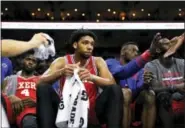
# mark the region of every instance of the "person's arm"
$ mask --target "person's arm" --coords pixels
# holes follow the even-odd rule
[[[96,60],[96,64],[98,72],[98,74],[99,76],[92,75],[94,76],[92,76],[92,80],[96,85],[103,86],[107,86],[111,85],[116,84],[116,83],[113,76],[112,75],[109,70],[106,64],[106,63],[103,58],[99,57],[97,57]]]
[[[147,50],[141,55],[134,60],[133,60],[127,64],[123,66],[121,65],[113,65],[113,67],[112,68],[110,67],[111,63],[110,64],[107,62],[109,69],[116,79],[125,79],[130,77],[136,73],[142,68],[143,68],[146,63],[151,60],[153,56],[157,53],[159,48],[160,48],[159,40],[162,38],[160,34],[161,33],[156,33],[151,43],[149,50]],[[111,69],[113,70],[112,72]]]
[[[185,44],[184,37],[185,39],[185,33],[182,34],[182,35],[178,37],[174,37],[171,41],[172,45],[170,49],[169,47],[169,49],[164,55],[164,57],[167,57],[173,55],[175,53],[176,53],[177,50],[184,44]]]
[[[35,34],[30,41],[20,41],[11,39],[7,39],[1,40],[2,45],[1,43],[2,49],[1,47],[2,53],[1,51],[2,55],[2,56],[6,57],[10,57],[19,55],[32,49],[35,48],[39,47],[42,44],[46,44],[48,43],[46,38],[41,34],[43,33],[38,33],[40,34]]]
[[[108,67],[113,76],[118,79],[126,79],[132,76],[136,73],[141,69],[142,69],[147,62],[150,61],[152,56],[149,50],[146,50],[144,53],[135,59],[131,61],[127,64],[126,65],[122,65],[118,63],[117,63],[111,59],[106,61]]]
[[[109,71],[107,66],[104,60],[100,57],[96,57],[95,60],[96,65],[98,72],[98,76],[91,74],[90,73],[87,69],[80,69],[79,74],[80,79],[83,81],[83,80],[87,80],[91,81],[97,85],[98,86],[107,86],[115,84],[115,81],[113,77]]]
[[[48,70],[46,70],[46,71],[40,78],[37,83],[39,85],[44,83],[49,84],[54,82],[58,79],[63,75],[64,65],[65,65],[65,61],[64,57],[60,57],[62,58],[57,58],[57,59],[53,61]]]

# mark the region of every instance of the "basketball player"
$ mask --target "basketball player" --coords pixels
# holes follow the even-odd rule
[[[144,90],[143,83],[142,74],[143,76],[143,69],[142,69],[146,63],[152,59],[152,56],[154,56],[159,48],[158,40],[162,39],[160,33],[157,33],[154,37],[151,44],[150,48],[144,52],[139,56],[138,57],[138,52],[139,50],[137,44],[134,42],[129,42],[123,45],[121,49],[120,55],[120,59],[118,60],[114,59],[110,59],[106,60],[109,69],[112,74],[116,80],[122,88],[124,100],[123,107],[124,111],[123,126],[125,128],[130,128],[131,120],[131,108],[130,106],[133,101],[136,101],[135,111],[136,115],[138,118],[135,120],[139,121],[140,119],[141,114],[142,112],[142,117],[143,125],[144,128],[153,128],[153,127],[155,120],[155,97],[152,92],[146,91]],[[140,122],[135,122],[138,126]],[[147,115],[151,116],[150,117],[149,119],[146,115]],[[143,108],[143,112],[141,111],[142,107]]]
[[[73,32],[71,36],[70,42],[74,49],[74,54],[64,56],[57,59],[53,62],[49,68],[43,75],[40,80],[40,84],[37,87],[37,96],[38,102],[37,106],[38,126],[40,128],[55,128],[55,122],[59,104],[60,100],[60,93],[64,84],[66,76],[72,76],[75,68],[80,67],[79,76],[82,81],[87,81],[84,84],[88,94],[90,105],[88,124],[88,127],[93,128],[97,128],[101,127],[100,124],[106,124],[108,128],[121,128],[122,111],[123,107],[122,102],[123,104],[123,97],[120,86],[115,85],[114,79],[109,71],[105,62],[101,57],[96,57],[92,56],[92,54],[96,40],[96,36],[93,32],[86,30],[82,29]],[[52,87],[52,85],[56,80],[60,80],[60,88],[55,91]],[[104,90],[98,97],[98,92],[97,90],[98,86],[104,88]]]
[[[3,91],[8,97],[8,98],[12,103],[8,105],[13,109],[12,112],[14,113],[9,113],[8,118],[13,122],[15,120],[18,127],[21,128],[35,128],[37,127],[36,120],[36,95],[36,82],[37,82],[39,78],[38,76],[34,76],[34,72],[36,68],[37,64],[37,60],[36,59],[33,55],[33,53],[27,53],[23,60],[23,64],[22,71],[21,75],[12,75],[6,78],[5,79],[3,83]]]
[[[166,38],[162,38],[158,43],[162,44],[160,49],[161,51],[160,56],[156,59],[152,61],[147,63],[144,68],[148,71],[144,74],[144,81],[146,85],[150,86],[150,89],[154,91],[156,96],[157,106],[159,112],[159,116],[161,120],[164,127],[165,128],[174,128],[174,123],[172,111],[173,110],[172,101],[182,101],[185,99],[185,95],[184,70],[184,59],[182,59],[176,58],[172,56],[164,57],[164,53],[165,53],[170,49],[171,45],[171,44],[170,40]],[[183,42],[185,36],[181,36],[178,38],[178,42]],[[175,53],[175,49],[173,53]]]
[[[8,39],[1,40],[1,56],[3,57],[7,57],[16,56],[21,54],[25,52],[30,50],[31,49],[39,47],[42,43],[43,44],[47,45],[48,43],[47,39],[42,35],[44,33],[37,33],[39,34],[35,34],[30,41],[21,41],[9,39],[7,40]],[[9,127],[9,122],[8,124],[7,118],[5,114],[5,112],[11,111],[10,107],[6,106],[7,102],[10,103],[10,100],[6,96],[1,93],[1,104],[2,102],[1,106],[3,114],[2,115],[2,127]],[[11,70],[11,67],[7,67],[6,71],[1,70],[3,71],[1,73],[3,79],[1,79],[1,84],[3,80],[7,75],[7,70]],[[12,103],[14,102],[12,101],[11,101]]]

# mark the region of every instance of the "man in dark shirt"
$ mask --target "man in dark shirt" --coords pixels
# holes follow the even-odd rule
[[[167,38],[163,38],[158,42],[162,45],[160,53],[161,55],[159,58],[147,63],[145,66],[145,70],[144,79],[145,84],[150,85],[151,85],[149,88],[155,91],[156,96],[157,100],[157,103],[159,111],[159,115],[165,128],[173,128],[174,126],[172,115],[172,111],[171,102],[173,100],[179,101],[184,99],[185,98],[184,87],[184,59],[181,59],[175,58],[171,56],[164,58],[164,54],[171,46],[171,42]],[[181,38],[178,39],[181,40]],[[152,73],[147,73],[150,72]]]

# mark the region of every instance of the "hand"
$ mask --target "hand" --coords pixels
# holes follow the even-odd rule
[[[183,43],[185,36],[184,38],[185,34],[184,32],[181,36],[174,38],[170,41],[172,41],[172,45],[170,49],[169,47],[169,50],[164,54],[164,58],[168,57],[169,56],[174,54],[180,47]]]
[[[153,55],[160,52],[161,51],[157,51],[159,50],[158,46],[159,48],[159,40],[162,38],[160,33],[159,33],[155,34],[155,35],[152,41],[149,49],[152,55]]]
[[[144,84],[148,85],[151,84],[152,81],[154,77],[153,78],[153,73],[148,71],[145,71],[143,75]]]
[[[24,107],[24,106],[21,99],[13,95],[12,95],[8,97],[10,101],[12,106],[13,112],[15,116],[18,115],[23,111]]]
[[[36,105],[36,102],[35,101],[28,97],[28,98],[22,100],[24,106],[33,107],[37,106]]]
[[[69,64],[65,65],[63,73],[65,77],[66,76],[67,78],[67,76],[71,77],[69,76],[73,76],[74,72],[74,69],[79,68],[80,62],[76,64]]]
[[[81,80],[82,81],[92,81],[92,74],[88,71],[90,70],[84,69],[81,68],[78,73]]]
[[[30,43],[36,47],[34,48],[41,46],[39,45],[44,44],[46,47],[48,44],[48,42],[45,36],[43,34],[45,33],[38,33],[36,34],[35,34],[29,42]]]

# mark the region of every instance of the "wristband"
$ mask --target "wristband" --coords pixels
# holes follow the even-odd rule
[[[142,52],[141,58],[146,61],[149,61],[152,56],[149,50],[146,50],[143,54]]]

